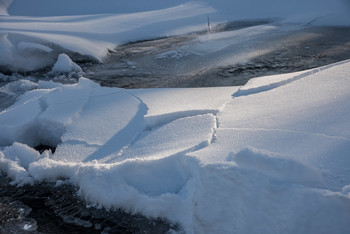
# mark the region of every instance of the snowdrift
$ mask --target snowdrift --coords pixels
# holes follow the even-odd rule
[[[185,0],[181,1],[149,1],[133,0],[125,2],[108,0],[101,1],[83,0],[70,1],[20,0],[8,0],[0,2],[0,68],[2,72],[23,72],[32,71],[52,66],[60,53],[66,53],[75,61],[88,59],[98,61],[108,54],[108,49],[114,49],[117,45],[131,41],[141,40],[206,30],[207,24],[207,17],[210,16],[212,24],[238,20],[279,19],[279,23],[290,23],[328,25],[349,25],[350,19],[350,7],[341,0],[331,1],[324,0],[290,1],[266,0],[232,1],[222,0],[216,1],[210,0],[195,2]]]
[[[92,205],[110,208],[122,208],[133,213],[140,213],[149,217],[162,217],[181,225],[187,233],[345,233],[349,230],[350,208],[350,156],[350,110],[347,106],[350,102],[350,60],[303,72],[252,79],[247,85],[240,87],[185,89],[163,89],[129,90],[102,87],[83,77],[75,85],[64,85],[52,82],[41,81],[35,86],[31,83],[22,83],[23,90],[29,90],[21,96],[15,104],[0,113],[0,170],[19,185],[36,181],[58,181],[58,187],[62,179],[79,187],[79,195]],[[55,153],[46,151],[41,154],[32,148],[39,144],[57,146]]]

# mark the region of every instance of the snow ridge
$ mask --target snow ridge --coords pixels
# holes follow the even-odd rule
[[[307,71],[287,79],[277,82],[253,88],[248,88],[248,89],[244,86],[242,87],[238,90],[231,96],[235,97],[247,96],[250,95],[265,92],[291,83],[298,80],[305,78],[309,76],[333,67],[344,64],[348,63],[350,60],[345,60],[332,64],[331,64],[317,68]]]

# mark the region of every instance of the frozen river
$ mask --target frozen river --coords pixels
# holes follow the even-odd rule
[[[162,38],[153,40],[130,43],[118,47],[107,56],[101,64],[86,62],[79,64],[84,72],[84,76],[105,86],[127,88],[200,87],[227,86],[238,86],[243,85],[251,78],[261,76],[299,71],[321,66],[350,58],[350,29],[346,27],[303,27],[291,25],[281,27],[266,21],[252,21],[248,22],[239,22],[218,26],[209,33],[205,32],[182,36]],[[103,230],[122,233],[126,232],[139,233],[145,231],[151,233],[162,233],[178,227],[172,226],[161,220],[150,220],[140,216],[127,214],[121,211],[108,212],[99,209],[89,208],[77,198],[75,188],[71,186],[55,187],[51,184],[45,183],[17,188],[9,185],[7,180],[1,177],[0,210],[2,217],[0,225],[10,231],[21,225],[26,225],[28,231],[49,233],[62,232],[99,232]],[[0,108],[5,108],[12,104],[20,94],[36,87],[22,81],[26,79],[34,83],[41,79],[47,80],[53,77],[46,76],[47,70],[25,74],[10,74],[3,76],[0,92],[1,104]],[[57,79],[63,83],[75,82],[78,77],[74,75]]]

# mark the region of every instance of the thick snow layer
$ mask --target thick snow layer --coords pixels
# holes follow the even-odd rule
[[[231,1],[223,0],[212,0],[194,1],[184,0],[144,1],[140,0],[122,1],[105,0],[101,2],[92,0],[58,1],[34,0],[3,0],[0,4],[0,66],[12,71],[31,71],[53,65],[59,53],[67,53],[75,60],[79,60],[83,56],[100,61],[108,53],[108,49],[113,49],[118,45],[126,42],[206,30],[207,26],[207,17],[210,16],[212,24],[237,20],[278,19],[282,22],[319,25],[349,25],[350,19],[350,7],[345,0],[299,0],[295,1],[285,0],[250,0],[246,1],[238,0]],[[176,53],[159,55],[181,57],[187,55]],[[10,16],[6,15],[8,10]]]
[[[134,213],[138,212],[149,217],[162,217],[180,224],[187,233],[347,233],[350,227],[350,175],[349,171],[350,161],[350,108],[350,60],[302,72],[253,79],[242,87],[183,89],[161,89],[129,90],[102,87],[82,77],[76,85],[66,85],[41,81],[33,91],[29,82],[24,85],[29,91],[20,96],[14,105],[0,113],[0,170],[20,185],[36,181],[66,179],[79,187],[79,195],[93,205],[109,208],[119,207]],[[55,153],[45,152],[40,155],[32,147],[39,144],[58,145]]]

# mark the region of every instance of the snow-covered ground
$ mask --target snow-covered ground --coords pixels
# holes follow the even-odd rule
[[[82,77],[77,84],[69,85],[41,81],[34,90],[26,92],[15,104],[0,114],[0,143],[3,147],[0,153],[1,171],[10,177],[18,184],[47,180],[54,181],[67,180],[80,188],[79,194],[93,205],[110,208],[119,207],[151,217],[162,217],[181,224],[188,233],[345,233],[349,230],[350,208],[350,127],[349,91],[350,85],[350,60],[299,73],[265,77],[252,80],[242,87],[179,89],[162,89],[128,90],[102,87]],[[39,144],[58,145],[55,153],[44,152],[40,154],[32,148]],[[28,89],[34,88],[31,83],[27,83]]]
[[[29,78],[10,82],[8,77],[0,74],[0,78],[9,82],[0,91],[6,95],[16,97],[16,102],[0,112],[0,172],[10,177],[16,185],[52,180],[59,186],[66,182],[77,186],[81,197],[95,207],[120,208],[149,217],[161,217],[180,224],[186,233],[347,233],[350,229],[350,108],[350,60],[334,64],[296,73],[255,78],[243,86],[181,89],[141,89],[131,90],[103,87],[82,76],[77,84],[63,84],[52,81],[35,81]],[[6,70],[34,70],[47,66],[52,67],[50,74],[81,72],[80,67],[69,58],[89,56],[99,60],[119,43],[135,40],[193,31],[205,28],[208,13],[214,21],[241,19],[286,17],[284,22],[314,23],[347,24],[348,15],[342,15],[347,9],[344,1],[279,1],[275,0],[253,1],[210,1],[202,2],[172,1],[141,7],[141,0],[131,0],[129,4],[110,1],[107,9],[103,3],[94,8],[94,1],[86,1],[86,7],[74,8],[82,2],[72,3],[70,10],[58,7],[63,1],[47,6],[44,0],[33,1],[26,13],[21,12],[26,1],[1,1],[0,32],[0,67]],[[212,53],[234,43],[230,38],[240,38],[236,31],[198,37],[193,46],[180,53],[176,48],[170,53],[159,54],[158,60],[174,56],[178,59],[186,58],[189,53]],[[246,35],[274,30],[275,26],[261,26],[257,32],[251,27]],[[47,151],[40,153],[33,148],[39,145],[56,146],[55,152]],[[136,1],[144,11],[125,9]],[[75,16],[61,16],[74,13],[71,9],[78,9]],[[113,5],[117,11],[105,12]]]

